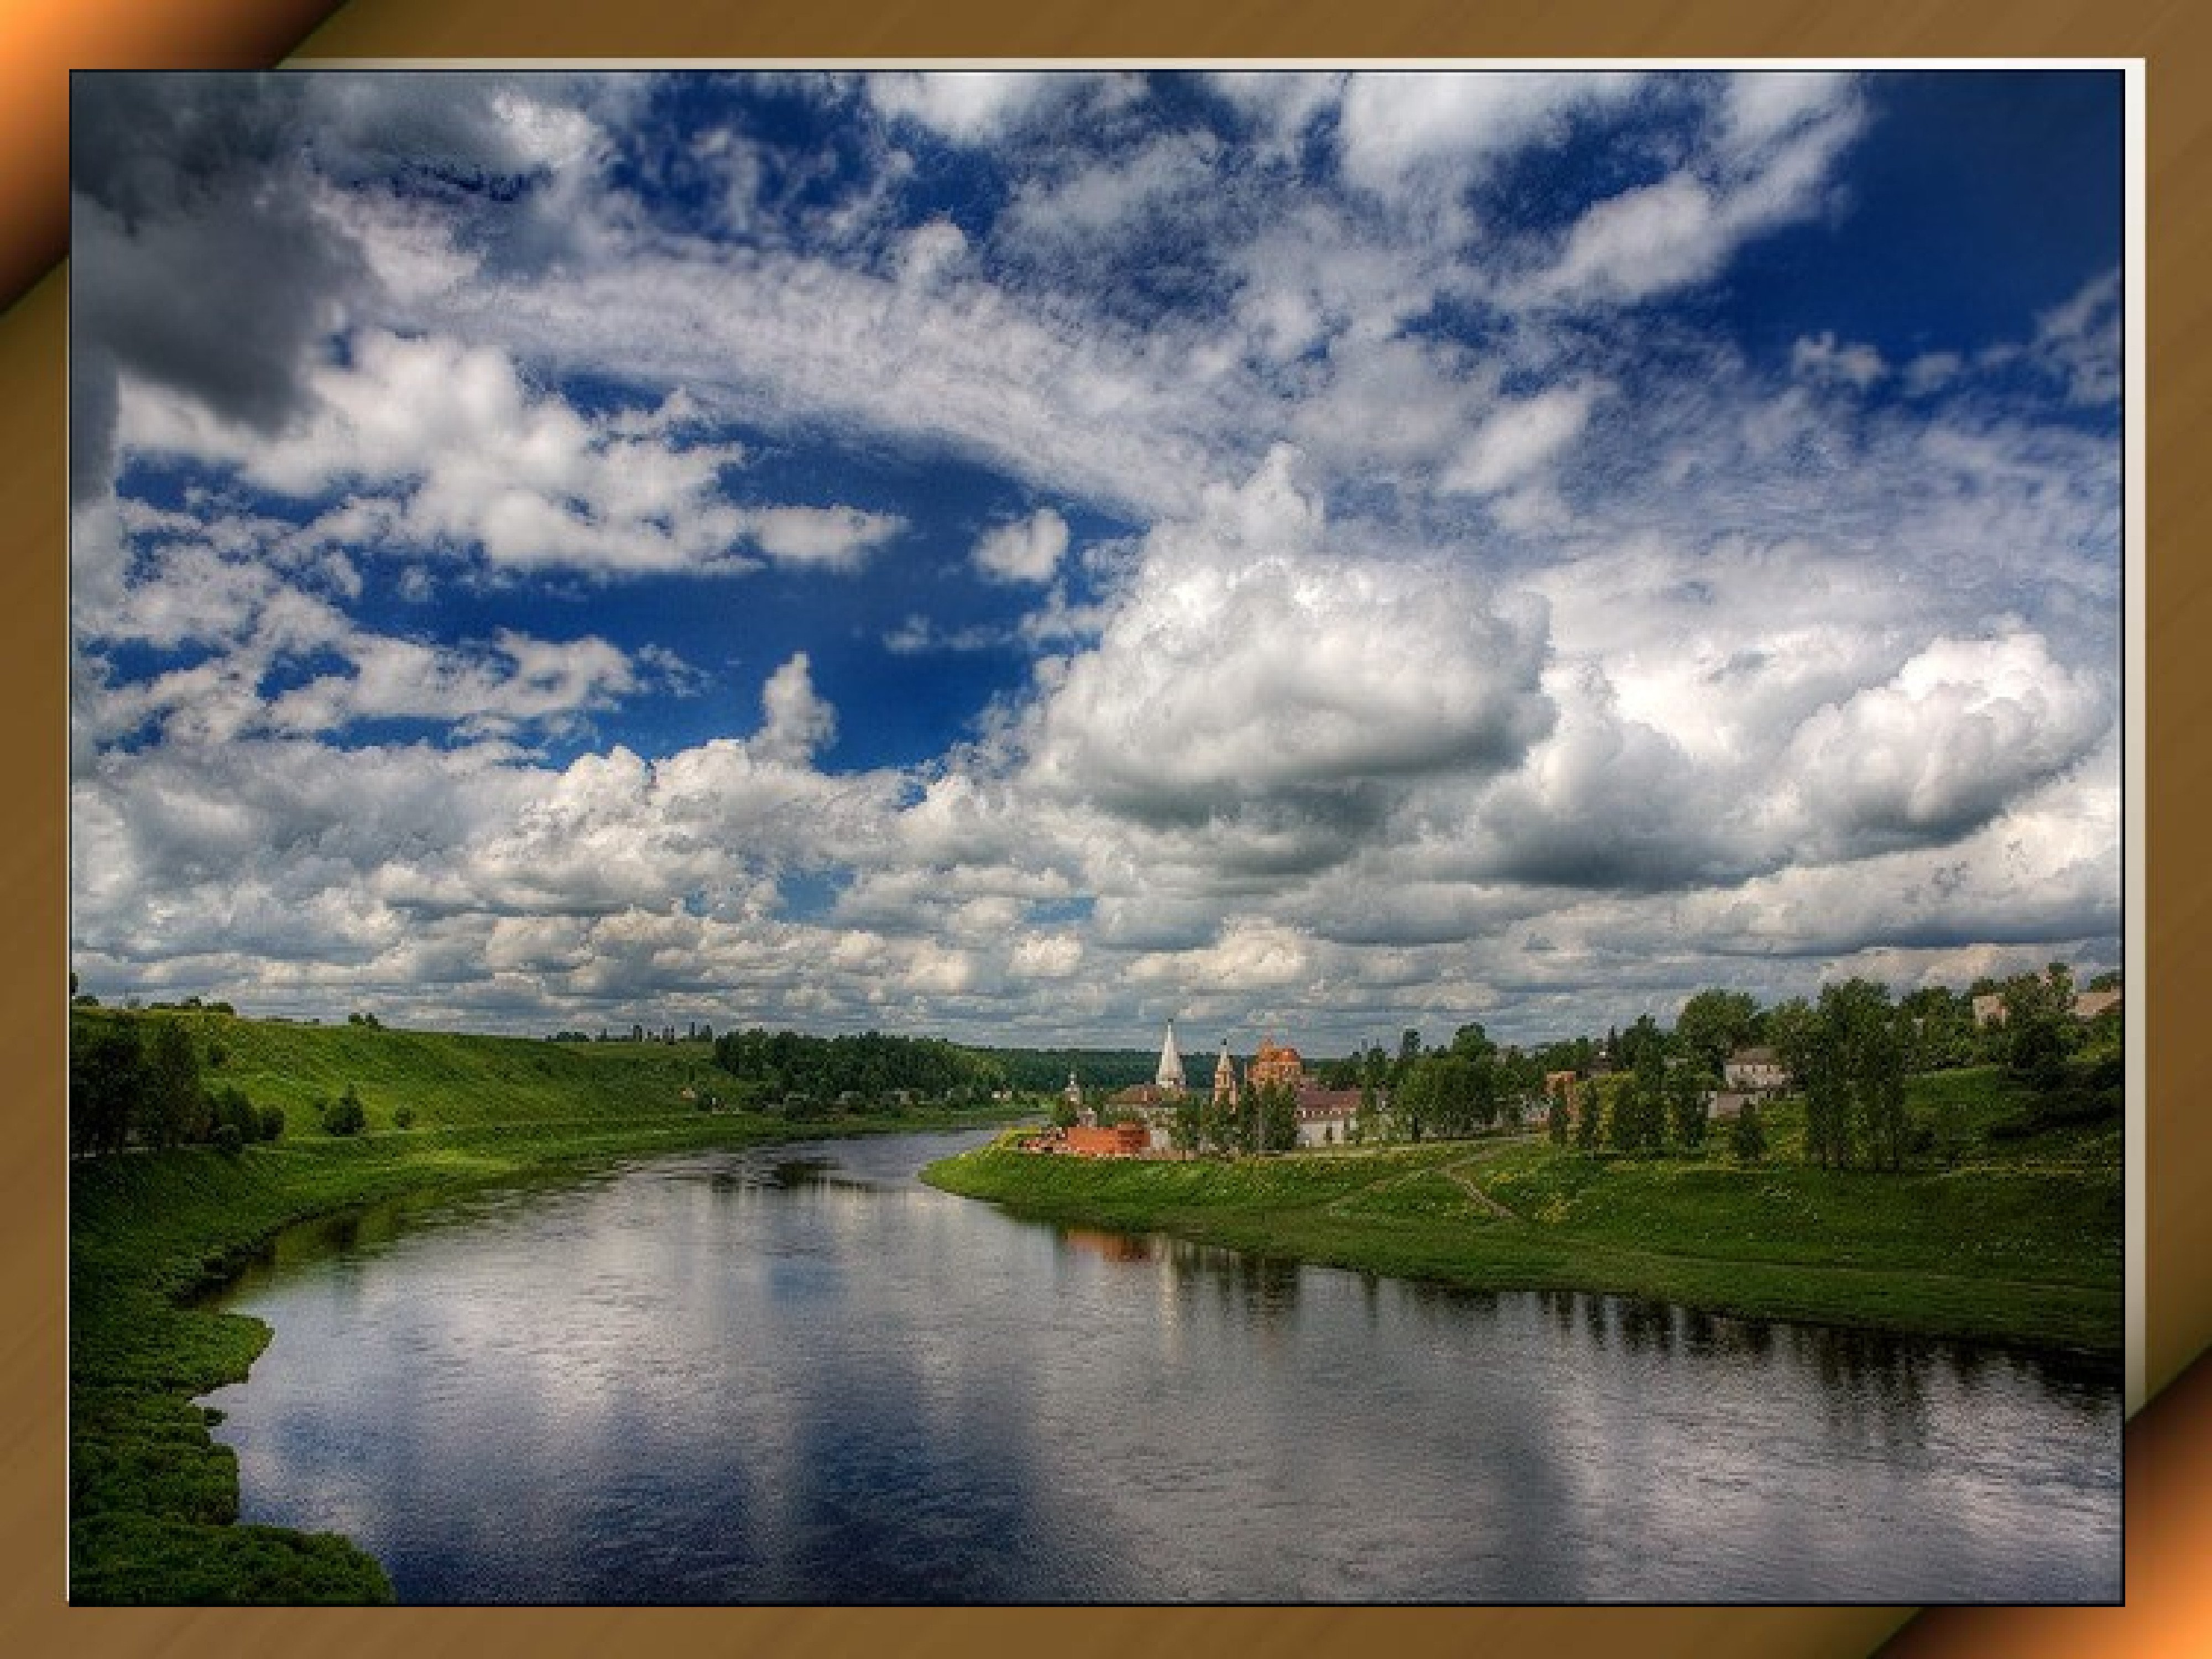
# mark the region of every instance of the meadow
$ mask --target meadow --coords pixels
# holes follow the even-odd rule
[[[1483,1290],[1571,1289],[1654,1297],[1717,1311],[2119,1358],[2123,1342],[2123,1130],[2118,1118],[2039,1126],[2027,1097],[1993,1067],[1913,1078],[1907,1103],[1917,1121],[1943,1120],[1952,1133],[1942,1155],[1925,1151],[1901,1172],[1818,1169],[1802,1158],[1803,1109],[1785,1099],[1768,1111],[1769,1155],[1738,1164],[1717,1134],[1700,1152],[1630,1156],[1553,1146],[1540,1134],[1192,1161],[1088,1159],[1022,1153],[1005,1141],[931,1165],[923,1178],[945,1190],[998,1202],[1017,1215],[1074,1224],[1166,1233],[1249,1252]]]

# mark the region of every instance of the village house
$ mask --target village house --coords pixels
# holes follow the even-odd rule
[[[1729,1091],[1753,1093],[1778,1091],[1788,1085],[1789,1073],[1778,1052],[1771,1048],[1756,1047],[1739,1049],[1729,1055],[1723,1066],[1723,1080]]]

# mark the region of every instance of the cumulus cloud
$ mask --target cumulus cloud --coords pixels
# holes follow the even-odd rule
[[[371,514],[386,539],[413,550],[476,550],[492,566],[516,571],[563,568],[613,578],[683,569],[738,574],[757,567],[756,552],[778,563],[851,572],[905,527],[900,516],[842,506],[742,506],[729,500],[723,473],[744,459],[742,446],[689,438],[693,404],[678,393],[659,408],[586,414],[560,396],[535,390],[504,350],[369,331],[353,338],[349,362],[323,364],[303,378],[309,410],[272,439],[219,420],[204,404],[139,386],[126,392],[120,432],[133,451],[224,463],[265,489],[306,501],[345,488],[368,492],[334,510],[365,522],[325,521],[325,533],[360,533]]]
[[[1306,815],[1356,808],[1362,787],[1440,769],[1510,767],[1548,718],[1534,682],[1542,631],[1537,617],[1506,615],[1462,567],[1349,561],[1328,555],[1322,503],[1297,487],[1293,453],[1279,448],[1242,488],[1213,489],[1200,520],[1154,531],[1132,588],[1097,645],[1059,670],[1036,718],[1033,775],[1051,787],[1139,817],[1203,820],[1251,803],[1302,804]]]
[[[1046,583],[1054,575],[1068,546],[1068,529],[1064,519],[1048,507],[1024,520],[994,528],[979,539],[971,556],[976,568],[990,579],[1006,582]]]
[[[841,507],[829,508],[787,507],[738,511],[734,518],[763,552],[779,563],[845,571],[856,570],[875,550],[891,540],[905,526],[900,516]]]
[[[1810,835],[1817,838],[1890,837],[1941,840],[1986,822],[2008,803],[2083,758],[2108,730],[2111,711],[2103,689],[2091,674],[2059,665],[2039,635],[2015,632],[1989,639],[1939,638],[1912,656],[1889,681],[1823,708],[1799,728],[1781,762]]]
[[[763,686],[762,698],[764,722],[752,746],[757,753],[771,759],[800,760],[830,743],[836,731],[836,710],[816,692],[811,681],[810,658],[803,652],[795,654],[775,671]]]

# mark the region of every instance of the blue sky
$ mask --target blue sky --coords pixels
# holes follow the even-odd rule
[[[907,1030],[1009,1043],[1148,1043],[1160,1024],[1326,1052],[1474,1020],[1522,1042],[1606,1029],[1719,984],[1775,1000],[1854,972],[1904,988],[2120,953],[2122,81],[2117,71],[80,75],[72,94],[73,963],[104,998],[222,995],[252,1011],[529,1031],[644,1020]]]

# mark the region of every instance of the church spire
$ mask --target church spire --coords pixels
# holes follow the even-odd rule
[[[1214,1076],[1213,1097],[1217,1104],[1233,1108],[1238,1103],[1239,1091],[1234,1063],[1229,1051],[1228,1040],[1224,1037],[1222,1042]]]
[[[1179,1092],[1186,1087],[1186,1081],[1182,1059],[1176,1044],[1172,1020],[1167,1023],[1166,1033],[1155,1081],[1158,1087],[1164,1091]]]

